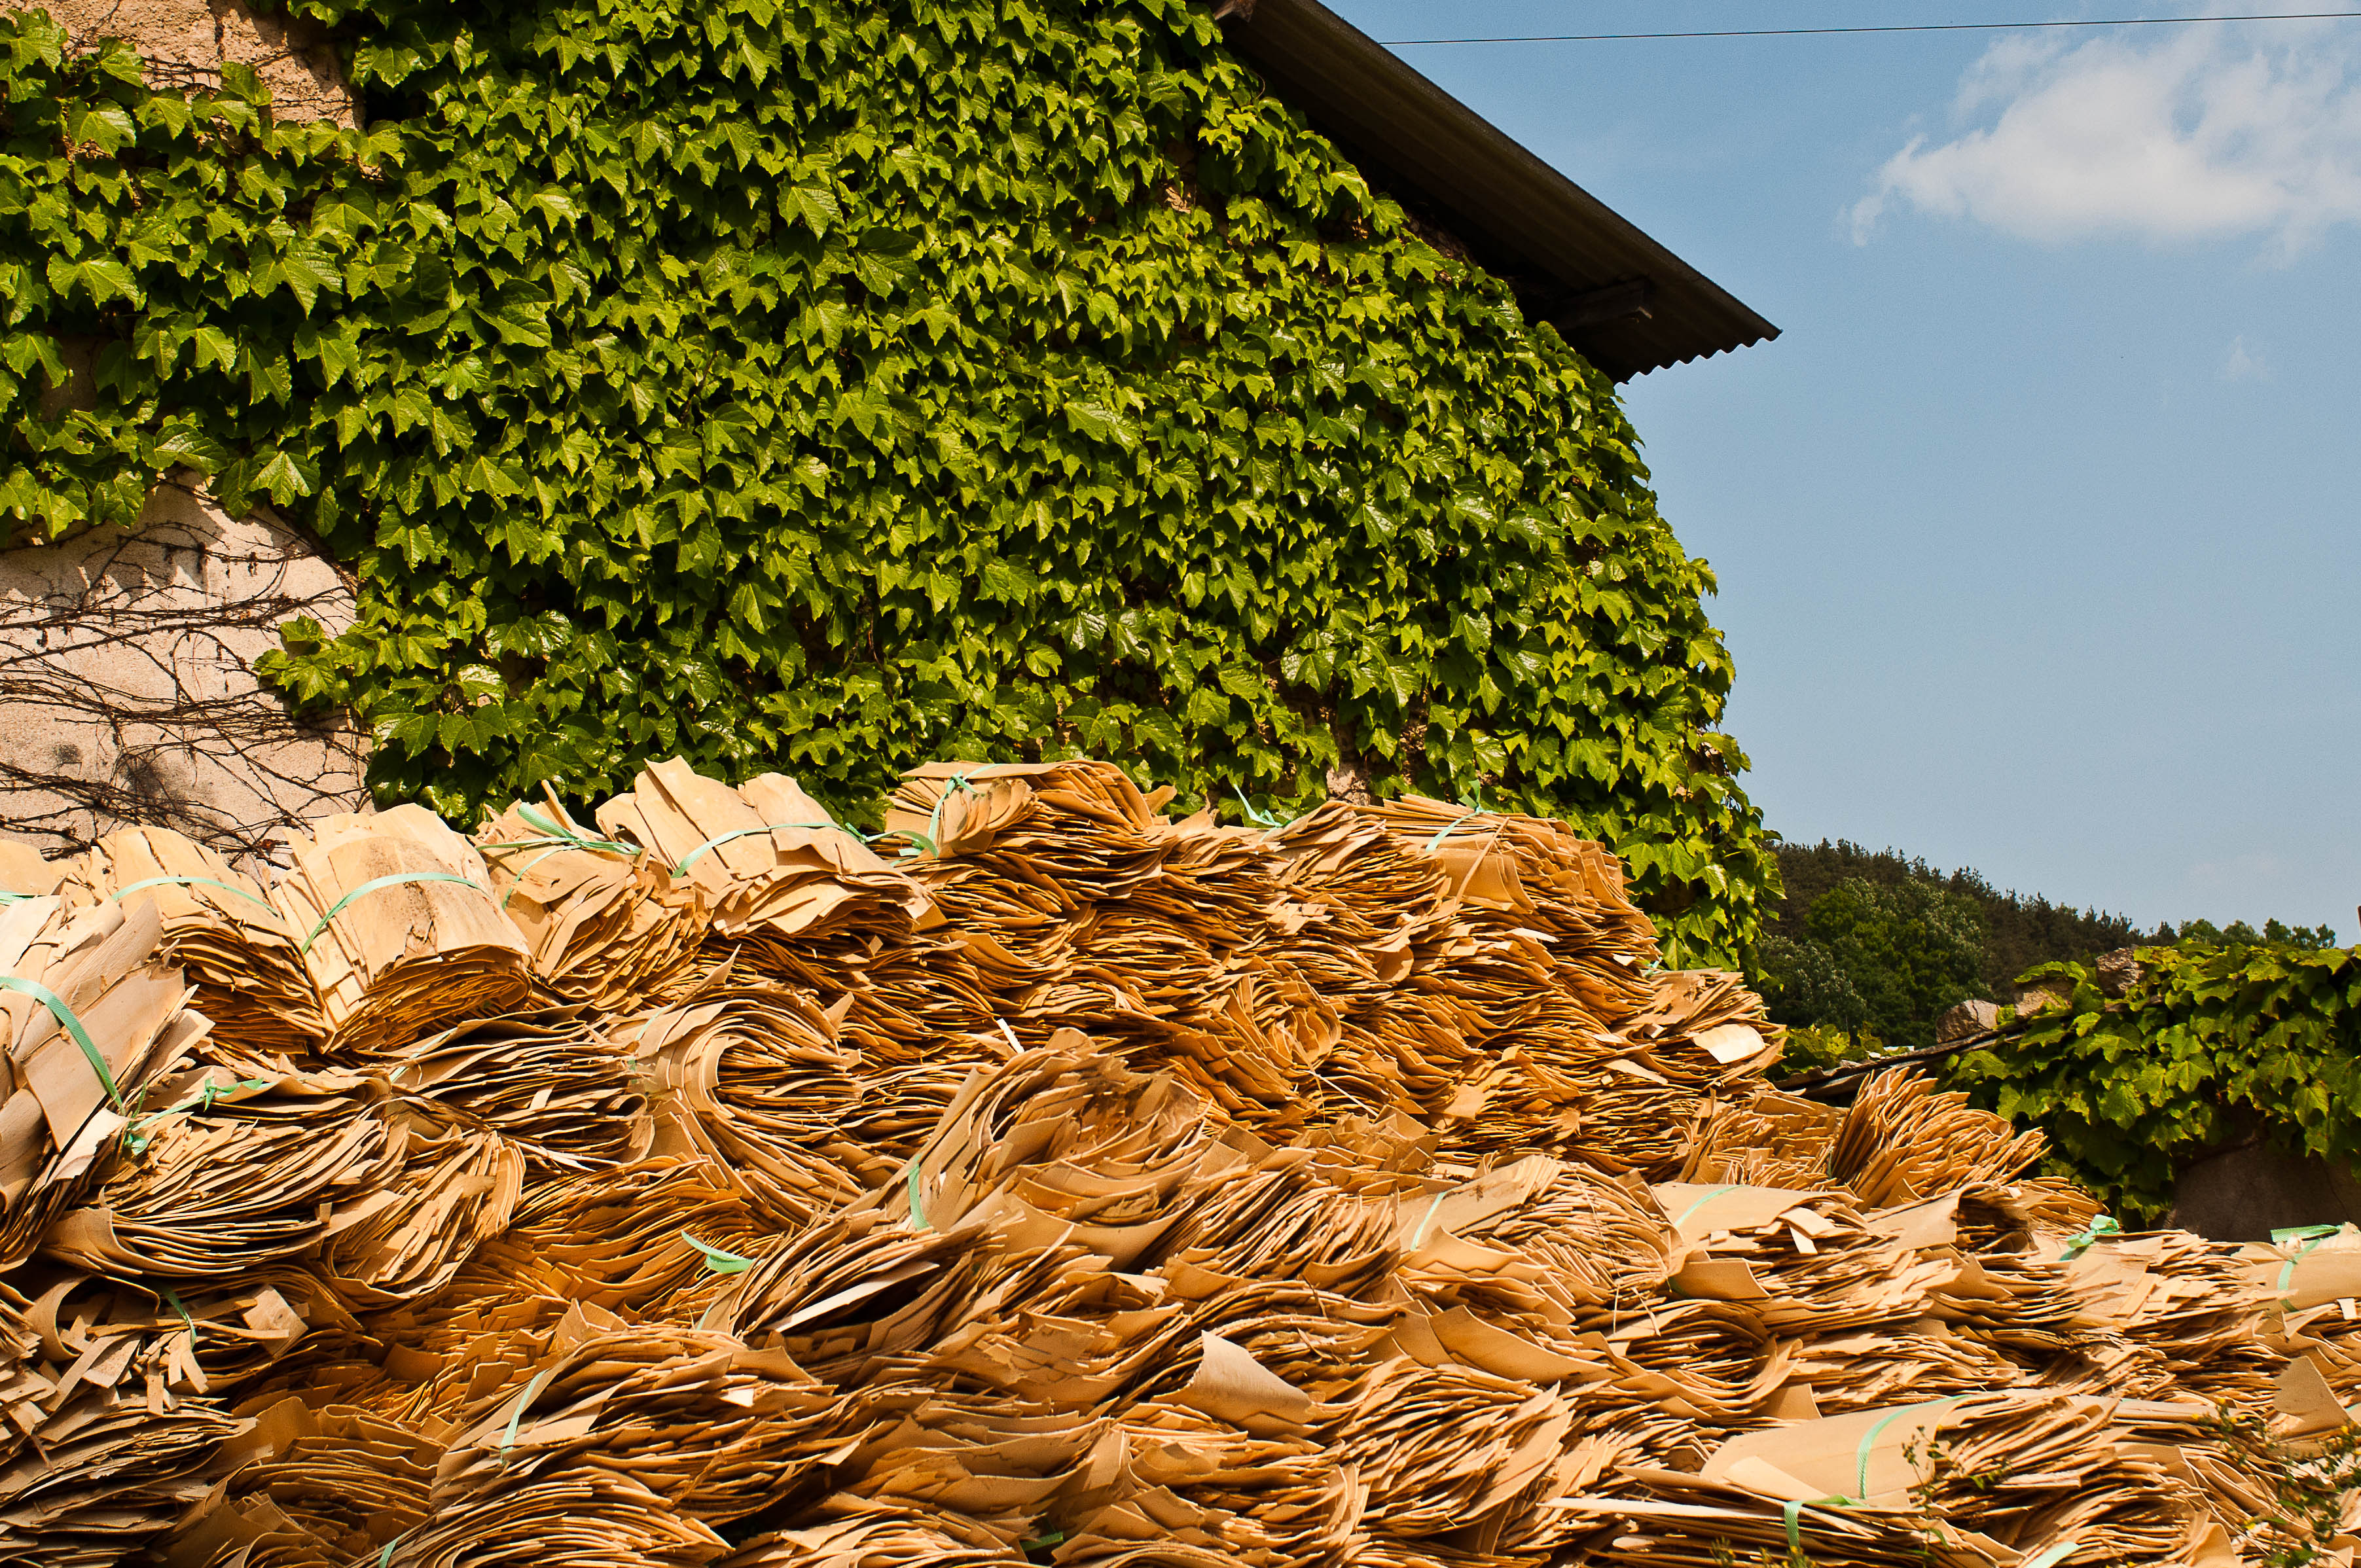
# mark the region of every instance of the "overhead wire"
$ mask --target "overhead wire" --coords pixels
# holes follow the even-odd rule
[[[1704,38],[1807,37],[2028,29],[2115,27],[2239,22],[2272,22],[2361,18],[2361,9],[2319,12],[2007,21],[1872,25],[1837,27],[1466,37],[1380,39],[1379,44],[1389,48],[1461,45]]]

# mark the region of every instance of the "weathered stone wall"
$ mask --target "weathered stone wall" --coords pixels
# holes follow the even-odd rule
[[[105,38],[126,40],[148,59],[159,82],[176,79],[196,86],[216,83],[225,61],[251,66],[271,91],[276,110],[283,118],[355,123],[356,106],[334,51],[317,26],[302,19],[261,14],[239,0],[0,0],[0,11],[43,10],[70,32],[77,47],[90,47]]]
[[[134,530],[92,529],[58,543],[0,550],[0,827],[31,837],[54,856],[126,823],[169,826],[235,857],[265,853],[274,828],[327,812],[365,809],[362,738],[346,727],[299,718],[255,679],[253,660],[278,643],[277,628],[296,616],[310,616],[334,633],[351,624],[355,595],[336,568],[269,513],[233,521],[188,483],[159,485]]]

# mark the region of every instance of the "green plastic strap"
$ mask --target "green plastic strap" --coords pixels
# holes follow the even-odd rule
[[[2295,1241],[2323,1239],[2338,1234],[2343,1228],[2342,1224],[2334,1223],[2274,1229],[2271,1234],[2272,1245],[2283,1246]]]
[[[1414,1251],[1422,1245],[1427,1227],[1448,1190],[1436,1193],[1424,1212],[1410,1241],[1410,1248]]]
[[[1422,852],[1433,853],[1445,839],[1457,828],[1483,814],[1477,810],[1471,810],[1461,817],[1447,823],[1428,841]]]
[[[529,805],[519,803],[515,809],[520,817],[530,826],[545,834],[587,850],[612,851],[633,857],[645,853],[641,847],[609,839],[598,839],[574,833]]]
[[[511,1447],[519,1430],[523,1414],[549,1376],[548,1369],[535,1374],[528,1383],[512,1411],[501,1438],[500,1448],[504,1451]]]
[[[478,846],[479,852],[488,855],[497,852],[544,847],[586,849],[589,847],[582,841],[564,835],[559,835],[483,842]]]
[[[395,1550],[410,1532],[406,1531],[387,1542],[378,1561],[378,1568],[390,1568]]]
[[[753,1265],[754,1259],[706,1244],[690,1233],[684,1231],[681,1236],[700,1254],[705,1267],[715,1274],[730,1275],[744,1272]]]
[[[215,879],[192,876],[166,876],[142,880],[118,890],[109,896],[114,900],[119,902],[134,893],[156,886],[170,885],[190,886],[202,885],[217,888],[260,905],[275,914],[278,910],[266,900],[254,894]]]
[[[223,1086],[209,1079],[198,1098],[204,1111],[210,1112],[218,1094],[223,1091]],[[274,1080],[264,1078],[256,1078],[238,1081],[230,1087],[237,1089],[263,1089],[270,1087]]]
[[[1724,1193],[1736,1190],[1736,1183],[1714,1188],[1688,1205],[1673,1223],[1676,1234],[1684,1223],[1700,1208]]]
[[[151,1140],[146,1129],[157,1122],[192,1107],[210,1113],[217,1094],[225,1091],[223,1086],[209,1079],[200,1092],[163,1110],[137,1116],[124,1134],[125,1144],[134,1157],[142,1154]],[[247,1089],[269,1088],[273,1080],[269,1079],[249,1079],[230,1087]]]
[[[342,910],[365,895],[388,887],[408,883],[450,883],[475,888],[489,894],[489,890],[464,876],[443,872],[419,872],[390,875],[367,882],[342,897],[320,918],[299,948],[299,953],[304,955]]]
[[[2110,1216],[2103,1214],[2093,1219],[2085,1231],[2070,1242],[2058,1261],[2070,1261],[2099,1241],[2118,1237],[2123,1234],[2119,1223]]]
[[[1957,1402],[1960,1397],[1944,1398],[1904,1407],[1890,1412],[1872,1426],[1857,1447],[1856,1498],[1863,1503],[1868,1500],[1867,1472],[1872,1446],[1887,1426],[1907,1415],[1945,1407]]]
[[[2078,1542],[2069,1540],[2058,1543],[2045,1550],[2037,1555],[2020,1563],[2017,1568],[2055,1568],[2077,1549]]]
[[[907,1193],[910,1209],[909,1229],[923,1232],[930,1228],[924,1212],[923,1205],[920,1167],[918,1157],[914,1156],[907,1168],[906,1179]]]
[[[924,835],[915,834],[908,836],[928,844],[928,852],[939,858],[939,839],[940,817],[954,790],[970,795],[978,793],[964,773],[953,773],[945,780],[943,789],[930,815],[928,828]]]
[[[2290,1291],[2296,1265],[2310,1252],[2341,1231],[2341,1224],[2321,1224],[2277,1229],[2272,1232],[2273,1244],[2283,1247],[2291,1242],[2301,1240],[2305,1243],[2284,1265],[2276,1288],[2284,1302]]]
[[[128,1109],[108,1066],[82,1023],[59,995],[39,982],[11,975],[0,975],[0,987],[31,996],[45,1006],[84,1054],[118,1113]]]
[[[1465,809],[1463,816],[1445,824],[1428,842],[1423,852],[1431,854],[1457,828],[1485,813],[1481,804],[1481,792],[1479,787],[1473,791],[1468,798],[1461,802]]]
[[[675,877],[685,875],[689,866],[709,850],[736,839],[784,830],[825,828],[844,831],[840,825],[831,821],[770,824],[763,827],[738,829],[717,836],[702,843],[671,869]]]
[[[541,854],[529,861],[514,873],[511,885],[503,894],[500,901],[500,907],[504,912],[514,894],[530,871],[542,861],[570,847],[562,843],[544,850]]]
[[[1268,830],[1277,829],[1286,826],[1285,822],[1274,815],[1259,810],[1251,804],[1237,786],[1234,784],[1233,791],[1237,799],[1246,820],[1251,824]]]
[[[234,1089],[261,1089],[269,1087],[274,1080],[267,1078],[242,1080],[226,1087],[209,1078],[198,1092],[159,1112],[144,1114],[137,1119],[138,1125],[143,1127],[163,1118],[194,1107],[209,1113],[218,1095]]]
[[[197,1329],[191,1315],[178,1294],[170,1286],[160,1286],[161,1296],[181,1318],[188,1331],[192,1351],[197,1340]]]
[[[1791,1563],[1799,1564],[1804,1563],[1800,1525],[1803,1503],[1789,1499],[1781,1504]]]
[[[0,903],[11,903],[27,901],[41,895],[11,892],[0,890]]]

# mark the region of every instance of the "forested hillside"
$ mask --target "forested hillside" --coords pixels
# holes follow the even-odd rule
[[[2320,949],[2334,945],[2332,927],[2296,927],[2271,919],[2259,930],[2242,921],[2222,928],[2202,919],[2143,929],[2122,915],[2055,904],[2045,896],[2001,891],[1972,867],[1946,872],[1891,849],[1872,851],[1848,840],[1779,845],[1784,895],[1769,904],[1757,960],[1760,979],[1783,1022],[1873,1035],[1883,1046],[1900,1047],[1931,1044],[1936,1018],[1961,1000],[2011,1001],[2016,978],[2042,964],[2083,960],[2122,948],[2193,943]]]

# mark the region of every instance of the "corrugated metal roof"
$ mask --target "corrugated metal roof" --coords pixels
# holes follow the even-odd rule
[[[1254,0],[1223,23],[1230,47],[1389,194],[1452,231],[1485,267],[1513,284],[1530,319],[1552,321],[1586,356],[1617,379],[1776,337],[1777,328],[1602,203],[1315,0]]]

